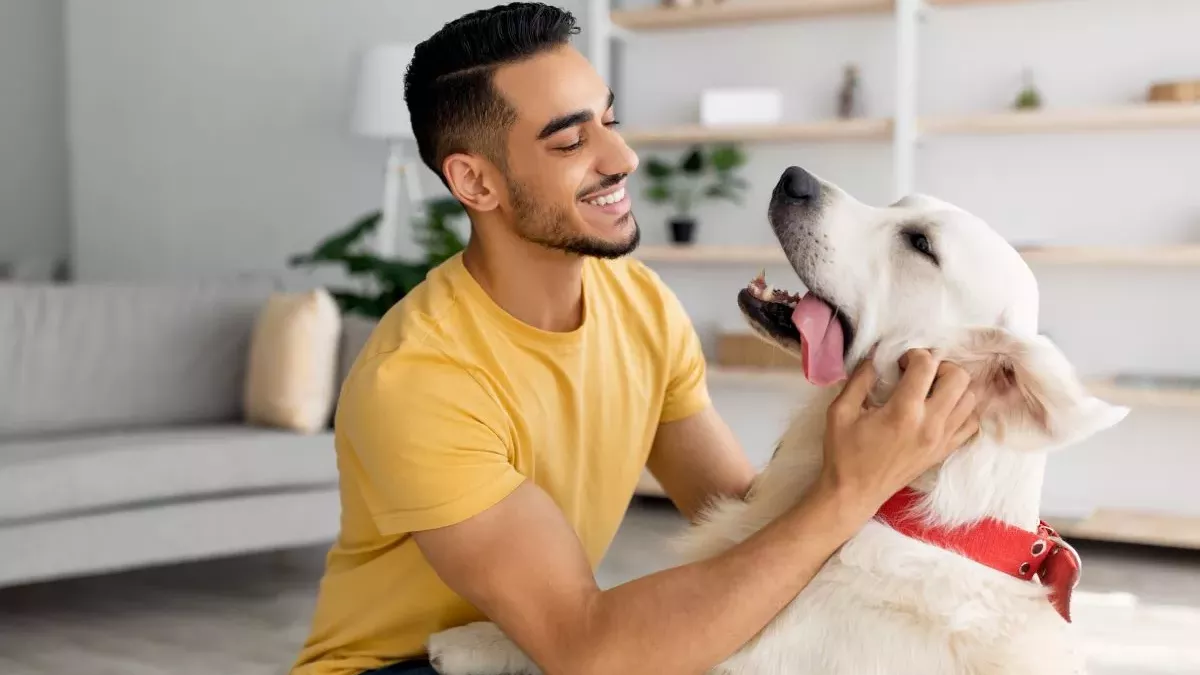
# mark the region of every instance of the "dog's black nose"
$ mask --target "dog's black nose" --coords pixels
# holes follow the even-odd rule
[[[809,202],[815,200],[820,194],[822,184],[811,174],[798,166],[792,166],[784,171],[777,186],[776,191],[791,200],[799,202]]]

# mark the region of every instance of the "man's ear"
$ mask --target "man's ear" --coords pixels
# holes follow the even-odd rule
[[[972,329],[944,353],[945,360],[960,364],[971,374],[972,384],[979,397],[978,407],[982,433],[1010,447],[1032,450],[1047,450],[1079,442],[1120,422],[1130,412],[1127,407],[1112,405],[1091,395],[1063,353],[1045,336],[1021,337],[1000,328]]]
[[[464,153],[457,153],[447,156],[443,162],[443,171],[452,194],[466,207],[472,210],[482,212],[490,211],[500,206],[500,193],[497,189],[490,163],[481,156]]]

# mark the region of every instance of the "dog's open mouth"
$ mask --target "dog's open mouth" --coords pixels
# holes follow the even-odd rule
[[[803,296],[767,285],[764,273],[760,273],[738,295],[739,306],[746,315],[763,332],[782,346],[799,350],[805,377],[816,386],[827,386],[846,378],[845,357],[853,339],[853,328],[847,316],[835,306],[810,292]]]

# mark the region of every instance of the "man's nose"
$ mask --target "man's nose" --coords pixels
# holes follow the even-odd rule
[[[606,144],[600,164],[596,169],[600,172],[607,175],[626,174],[632,173],[639,165],[639,159],[635,151],[627,145],[618,133],[614,132],[606,135]]]

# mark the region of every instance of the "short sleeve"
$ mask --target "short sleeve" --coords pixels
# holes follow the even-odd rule
[[[683,419],[699,412],[711,404],[707,385],[707,366],[700,339],[689,316],[675,294],[660,281],[666,325],[669,375],[660,422],[669,422]]]
[[[362,496],[380,533],[391,535],[437,528],[459,523],[491,507],[511,493],[524,479],[510,461],[508,419],[498,404],[465,367],[437,354],[403,354],[395,352],[377,356],[362,366],[345,388],[338,412],[339,431],[346,439],[350,456],[360,472],[359,480]]]

